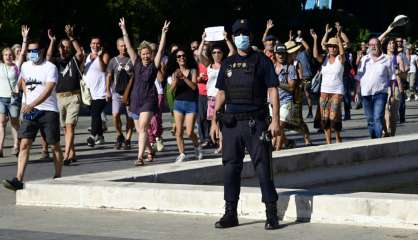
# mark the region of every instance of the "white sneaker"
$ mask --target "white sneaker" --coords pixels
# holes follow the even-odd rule
[[[409,102],[411,101],[411,98],[409,97],[404,101]]]
[[[195,147],[195,153],[196,157],[198,160],[202,160],[203,158],[203,154],[202,149],[199,145],[199,147]]]
[[[156,149],[159,153],[160,152],[164,149],[164,144],[163,139],[158,137],[157,139],[156,137]]]
[[[97,145],[101,145],[105,143],[105,141],[104,136],[97,136],[95,140],[95,144]]]
[[[175,163],[180,163],[186,160],[187,157],[186,156],[184,153],[181,153],[176,159]]]

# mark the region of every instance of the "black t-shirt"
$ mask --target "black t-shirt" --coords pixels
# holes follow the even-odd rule
[[[179,80],[175,91],[175,100],[190,101],[198,101],[198,89],[197,86],[195,90],[193,90],[188,84],[181,80]],[[191,69],[189,72],[188,77],[187,75],[188,80],[192,81],[192,71],[196,71],[196,69]]]
[[[252,51],[246,56],[241,56],[238,54],[231,56],[224,60],[221,66],[218,76],[216,86],[220,90],[225,90],[226,69],[234,63],[242,62],[246,60],[254,54],[258,54],[258,62],[256,65],[256,76],[258,81],[262,81],[263,85],[262,89],[263,91],[262,95],[267,101],[267,89],[273,87],[277,87],[279,84],[276,73],[275,72],[273,63],[262,53]],[[259,106],[255,105],[241,104],[226,104],[226,112],[245,112],[258,110]]]
[[[80,81],[81,77],[78,66],[80,66],[80,62],[74,57],[68,58],[69,59],[64,59],[59,57],[49,60],[52,62],[56,65],[59,73],[59,76],[58,81],[56,87],[56,91],[57,93],[64,92],[70,92],[80,90]]]

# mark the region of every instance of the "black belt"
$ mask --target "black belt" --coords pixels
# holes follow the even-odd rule
[[[237,121],[248,120],[254,119],[265,120],[266,118],[269,114],[268,109],[263,108],[258,110],[249,112],[233,113],[235,112],[226,112],[222,114],[228,115],[232,115]]]

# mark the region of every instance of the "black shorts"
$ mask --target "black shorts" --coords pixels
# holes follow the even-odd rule
[[[35,120],[29,120],[23,119],[22,123],[19,130],[18,135],[19,139],[25,138],[35,140],[38,130],[42,130],[45,134],[47,144],[54,144],[59,143],[60,139],[60,130],[59,113],[52,111],[44,111],[44,113]]]

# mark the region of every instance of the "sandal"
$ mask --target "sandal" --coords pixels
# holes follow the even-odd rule
[[[145,164],[144,165],[144,160],[142,158],[138,158],[134,163],[135,166],[144,166]]]
[[[146,152],[146,158],[147,156],[146,161],[149,162],[153,162],[155,154],[154,155],[154,151],[150,152]]]

